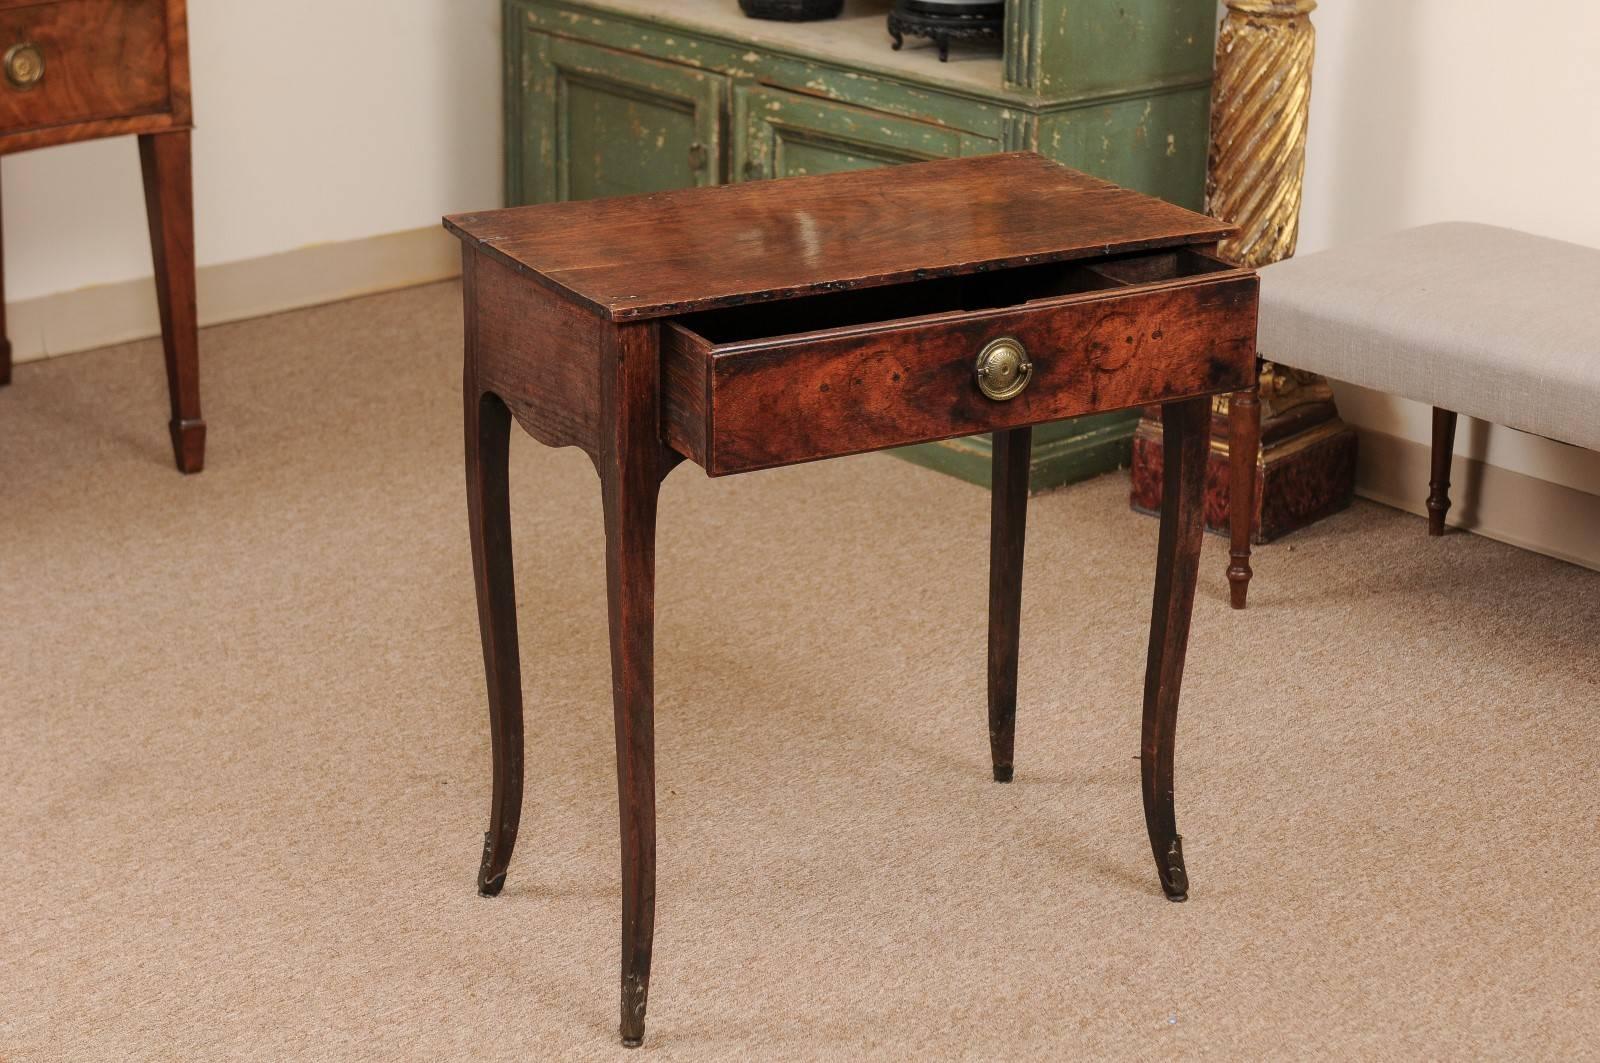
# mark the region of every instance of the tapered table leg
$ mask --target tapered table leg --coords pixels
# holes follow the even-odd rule
[[[493,773],[490,825],[486,833],[478,877],[478,892],[487,897],[501,892],[518,835],[524,783],[524,748],[523,715],[508,492],[509,409],[497,395],[481,392],[476,379],[473,340],[469,334],[464,400],[467,493],[470,535],[490,711]]]
[[[1141,767],[1146,822],[1164,893],[1172,901],[1187,900],[1188,880],[1174,812],[1173,783],[1175,724],[1204,528],[1204,484],[1209,445],[1210,399],[1193,399],[1163,406],[1164,476],[1156,577],[1144,698]]]
[[[5,289],[4,281],[3,220],[0,220],[0,386],[10,385],[12,373],[12,346],[9,340],[6,324]]]
[[[162,329],[171,409],[170,431],[177,467],[184,473],[196,473],[203,469],[206,428],[200,409],[191,147],[189,130],[140,135],[139,143]]]
[[[1259,388],[1253,387],[1232,394],[1229,405],[1230,505],[1230,563],[1227,573],[1230,585],[1231,606],[1235,609],[1246,609],[1248,589],[1253,573],[1251,566],[1251,542],[1256,504],[1256,485],[1261,428]]]
[[[1013,767],[1022,580],[1031,446],[1031,427],[994,432],[993,437],[990,598],[989,603],[988,665],[989,728],[994,780],[1011,782]]]
[[[622,892],[621,1005],[620,1036],[625,1047],[642,1044],[650,978],[654,924],[656,853],[653,674],[655,531],[659,486],[665,471],[659,425],[659,359],[656,325],[622,327],[609,336],[602,356],[601,421],[613,434],[603,441],[597,464],[601,476],[607,547],[606,554],[621,841]]]

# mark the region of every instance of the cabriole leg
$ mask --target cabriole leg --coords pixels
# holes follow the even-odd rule
[[[524,785],[524,748],[523,715],[508,492],[508,455],[511,414],[499,396],[480,392],[469,360],[465,397],[466,470],[470,535],[490,710],[493,774],[490,825],[485,837],[478,878],[479,893],[490,898],[501,892],[517,837]]]
[[[1172,901],[1187,900],[1188,884],[1181,839],[1176,827],[1173,794],[1174,741],[1177,710],[1204,528],[1204,486],[1209,444],[1210,400],[1202,397],[1163,406],[1164,477],[1155,588],[1145,688],[1141,752],[1141,770],[1147,827],[1164,893]]]
[[[626,1047],[637,1047],[643,1040],[651,967],[655,909],[656,825],[653,714],[653,658],[656,513],[660,481],[666,469],[659,432],[659,361],[655,325],[622,328],[611,336],[602,355],[602,423],[615,428],[613,437],[603,441],[598,461],[603,493],[621,842],[622,897],[620,1037]]]

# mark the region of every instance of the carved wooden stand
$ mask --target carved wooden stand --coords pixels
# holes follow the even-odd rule
[[[888,30],[893,40],[892,48],[897,51],[903,47],[905,35],[931,38],[937,47],[941,62],[948,62],[951,40],[974,40],[1001,41],[1004,33],[1004,5],[976,2],[969,4],[923,5],[919,8],[915,0],[900,0],[888,16]]]

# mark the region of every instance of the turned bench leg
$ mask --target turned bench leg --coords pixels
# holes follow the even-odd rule
[[[193,204],[190,132],[182,131],[140,135],[139,142],[167,372],[171,410],[169,427],[177,468],[187,474],[203,470],[206,428],[200,409]]]
[[[1163,406],[1164,475],[1155,588],[1145,686],[1141,754],[1142,789],[1147,827],[1163,891],[1173,901],[1187,900],[1188,882],[1179,832],[1176,828],[1173,791],[1175,725],[1204,529],[1204,488],[1209,446],[1211,400],[1196,398]]]
[[[994,432],[991,514],[991,565],[989,606],[988,671],[989,727],[994,780],[1000,783],[1012,781],[1019,645],[1021,593],[1031,450],[1031,427]]]
[[[1232,394],[1229,401],[1230,509],[1230,563],[1227,571],[1232,608],[1240,610],[1246,608],[1249,585],[1253,572],[1251,565],[1251,543],[1256,507],[1258,457],[1261,429],[1259,388],[1253,387]]]
[[[1445,519],[1451,504],[1449,497],[1450,475],[1457,418],[1457,413],[1436,406],[1433,410],[1430,489],[1426,504],[1428,519],[1428,532],[1430,536],[1442,536],[1445,531]]]

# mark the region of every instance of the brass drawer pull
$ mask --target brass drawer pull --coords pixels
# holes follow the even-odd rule
[[[1008,337],[994,340],[984,347],[977,359],[976,368],[977,383],[983,394],[993,400],[1004,401],[1015,397],[1028,387],[1034,368],[1022,344],[1016,340]]]
[[[43,78],[45,71],[45,63],[43,53],[35,43],[21,43],[13,46],[5,53],[4,60],[5,76],[9,83],[16,88],[25,90],[33,87]]]

